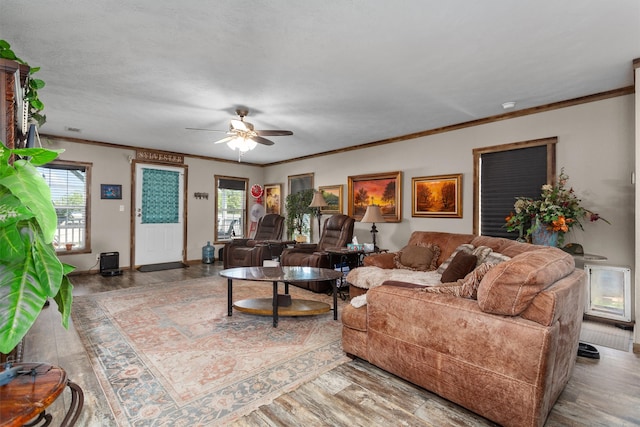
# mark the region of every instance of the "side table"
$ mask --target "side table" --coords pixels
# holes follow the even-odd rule
[[[10,382],[0,387],[0,426],[35,426],[42,422],[42,427],[51,424],[52,416],[46,413],[46,409],[60,396],[67,386],[71,392],[71,404],[60,426],[65,427],[75,425],[83,407],[84,397],[82,389],[76,384],[68,380],[66,372],[62,368],[42,363],[17,363],[12,366],[20,368],[16,377]]]
[[[341,247],[337,247],[333,248],[329,248],[325,249],[329,256],[329,264],[331,269],[337,269],[337,264],[344,266],[345,264],[350,268],[356,268],[362,265],[364,257],[374,254],[388,252],[388,249],[381,249],[369,251],[362,249],[355,250]],[[337,292],[343,300],[346,300],[348,296],[348,287],[345,286],[346,282],[343,274],[340,279],[340,283],[337,287]],[[334,262],[334,257],[337,262]]]

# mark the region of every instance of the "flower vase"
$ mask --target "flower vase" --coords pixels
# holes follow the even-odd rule
[[[533,244],[538,245],[548,246],[552,246],[556,247],[558,243],[559,233],[560,232],[556,231],[548,230],[547,226],[536,219],[536,223],[535,227],[532,232],[531,236]]]

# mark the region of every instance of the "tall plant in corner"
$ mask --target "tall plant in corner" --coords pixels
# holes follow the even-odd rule
[[[34,323],[48,298],[54,298],[61,314],[63,327],[68,328],[72,299],[72,286],[67,276],[75,268],[60,261],[52,244],[57,226],[57,217],[51,198],[49,187],[36,168],[52,161],[63,151],[38,148],[22,149],[9,149],[0,142],[0,352],[9,353],[23,338]]]

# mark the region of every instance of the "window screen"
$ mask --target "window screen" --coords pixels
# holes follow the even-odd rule
[[[245,223],[246,219],[247,193],[248,180],[243,178],[230,178],[216,177],[216,234],[215,241],[222,241],[229,240],[234,237],[244,237]]]

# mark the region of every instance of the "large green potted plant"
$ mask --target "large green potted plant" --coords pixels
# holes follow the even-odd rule
[[[62,317],[62,324],[67,329],[72,301],[72,286],[67,276],[75,268],[60,261],[52,245],[57,227],[57,216],[51,198],[49,186],[36,168],[53,160],[63,151],[38,148],[22,149],[9,149],[0,142],[0,353],[9,353],[22,339],[34,323],[48,298],[54,298]]]
[[[309,207],[313,198],[314,193],[314,189],[308,189],[293,194],[289,194],[286,198],[285,204],[286,210],[286,224],[288,237],[291,239],[295,237],[294,235],[302,236],[309,231],[309,224],[308,220],[305,220],[305,215],[314,215],[314,208]]]

